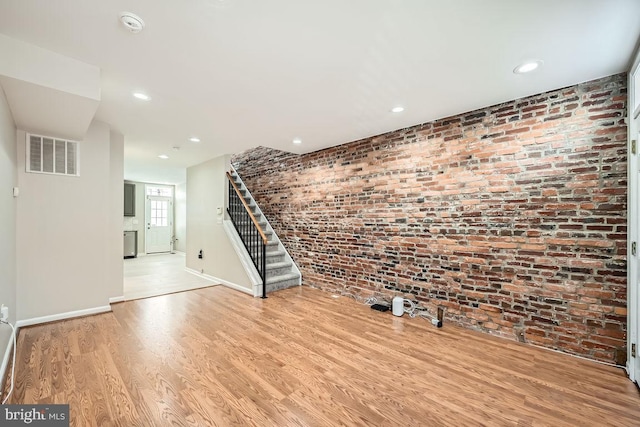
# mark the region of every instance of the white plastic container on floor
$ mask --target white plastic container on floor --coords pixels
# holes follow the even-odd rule
[[[398,316],[402,316],[404,313],[404,300],[401,296],[397,296],[393,298],[392,303],[392,311],[393,315]]]

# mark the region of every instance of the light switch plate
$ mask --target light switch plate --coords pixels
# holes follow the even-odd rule
[[[19,188],[17,187],[13,187],[13,197],[18,197],[19,195]]]

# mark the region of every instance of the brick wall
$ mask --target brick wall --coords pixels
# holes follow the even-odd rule
[[[467,113],[300,156],[260,147],[233,157],[233,163],[302,271],[304,284],[343,294],[367,296],[377,292],[390,298],[399,292],[418,300],[431,311],[439,304],[447,307],[447,319],[472,328],[619,365],[625,362],[626,316],[626,75],[621,74]]]

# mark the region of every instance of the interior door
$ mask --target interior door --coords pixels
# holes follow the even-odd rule
[[[146,204],[145,213],[146,217],[145,250],[147,254],[154,253],[170,252],[171,248],[173,228],[173,206],[172,197],[152,196],[148,195],[146,198]]]

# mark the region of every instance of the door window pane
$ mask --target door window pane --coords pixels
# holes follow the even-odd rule
[[[159,201],[151,200],[151,226],[159,227],[168,225],[168,201]]]

